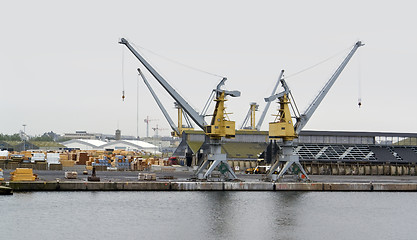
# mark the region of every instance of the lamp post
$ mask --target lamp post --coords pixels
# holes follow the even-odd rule
[[[24,133],[23,140],[24,145],[23,146],[23,151],[25,151],[26,140],[26,136],[25,127],[28,125],[24,124],[22,125],[24,129],[23,132]]]

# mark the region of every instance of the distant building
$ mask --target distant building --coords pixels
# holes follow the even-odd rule
[[[158,146],[146,142],[135,140],[120,140],[107,142],[99,140],[85,139],[74,139],[61,143],[67,148],[77,149],[84,150],[104,150],[109,149],[116,150],[139,151],[144,151],[152,153],[160,153]]]
[[[90,139],[73,139],[62,143],[66,148],[78,149],[83,150],[99,150],[103,149],[101,146],[108,143],[100,140]]]
[[[65,138],[72,139],[101,139],[103,138],[103,134],[95,133],[87,133],[87,131],[77,131],[74,133],[65,133],[63,137]]]
[[[158,147],[159,147],[159,151],[160,151],[163,153],[172,153],[175,151],[179,144],[181,139],[172,137],[160,137],[158,138],[145,138],[141,140],[151,144],[152,144]]]
[[[125,150],[130,151],[144,151],[157,154],[160,153],[158,146],[145,142],[137,140],[120,140],[118,141],[112,141],[101,146],[102,149]]]
[[[121,130],[117,129],[115,132],[115,140],[120,140],[121,138]]]

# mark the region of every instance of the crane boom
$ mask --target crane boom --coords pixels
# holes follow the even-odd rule
[[[268,101],[266,98],[265,100],[267,103],[263,112],[256,126],[256,129],[259,130],[260,130],[261,127],[265,117],[270,105],[273,100]],[[277,82],[272,91],[271,96],[274,95],[276,91],[280,81],[283,75],[284,71],[283,69],[280,74]]]
[[[198,126],[204,130],[204,126],[208,124],[205,121],[203,116],[201,115],[190,106],[177,92],[151,65],[137,52],[125,38],[121,38],[120,42],[118,43],[123,44],[135,55],[135,56],[144,66],[155,78],[162,86],[184,110],[193,120]]]
[[[302,129],[307,123],[322,101],[330,89],[352,57],[358,48],[364,45],[361,41],[357,41],[351,51],[349,53],[338,68],[337,69],[332,76],[321,90],[307,109],[304,114],[302,114],[295,125],[295,131],[297,135],[301,132]]]
[[[180,134],[180,133],[178,129],[175,125],[173,121],[169,115],[165,108],[160,101],[156,94],[153,90],[146,78],[143,74],[139,68],[137,69],[140,76],[141,76],[145,84],[148,88],[162,112],[169,124],[173,131],[177,133],[178,137]]]

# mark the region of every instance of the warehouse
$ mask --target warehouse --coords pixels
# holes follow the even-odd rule
[[[156,154],[160,154],[158,147],[152,144],[143,141],[135,140],[117,140],[119,141],[115,141],[109,142],[99,147],[102,149],[125,150],[130,151],[143,151],[152,153]]]
[[[98,140],[86,139],[74,139],[61,143],[67,148],[85,150],[99,150],[103,149],[101,146],[106,144],[107,142],[102,141]]]

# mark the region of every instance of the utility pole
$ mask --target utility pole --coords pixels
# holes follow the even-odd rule
[[[25,144],[26,146],[26,136],[25,127],[28,125],[24,124],[22,125],[24,129],[23,132],[24,132],[23,141],[24,145],[23,146],[23,151],[25,151],[25,146],[26,148]]]

